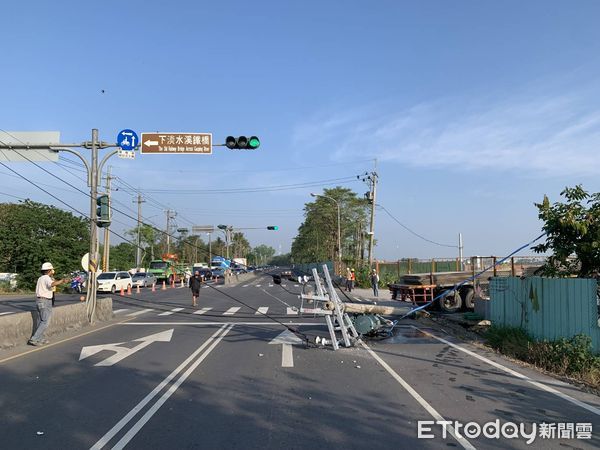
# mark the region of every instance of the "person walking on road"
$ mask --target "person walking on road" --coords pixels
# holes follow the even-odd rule
[[[69,279],[53,280],[54,269],[51,263],[47,262],[42,265],[41,269],[42,275],[38,278],[36,286],[36,304],[39,315],[39,322],[37,328],[28,342],[30,345],[39,346],[50,342],[44,338],[44,333],[49,325],[52,314],[52,309],[54,293],[53,290],[56,286],[69,282]]]
[[[373,291],[375,297],[378,297],[378,290],[379,276],[377,273],[376,269],[372,269],[371,277],[370,278]]]
[[[192,292],[192,306],[195,307],[197,306],[197,299],[198,299],[201,286],[202,282],[202,278],[200,277],[200,273],[199,271],[195,271],[194,276],[190,278],[189,282],[189,286]]]

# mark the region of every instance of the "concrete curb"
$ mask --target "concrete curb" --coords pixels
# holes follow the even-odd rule
[[[26,344],[33,332],[34,325],[38,322],[38,312],[35,310],[26,312],[0,316],[0,349],[6,349]],[[86,302],[76,303],[54,307],[50,324],[45,334],[46,337],[57,336],[67,331],[79,329],[86,327],[90,325],[86,313]],[[107,297],[97,299],[97,305],[96,320],[103,322],[113,319],[112,302],[112,298]]]
[[[224,284],[230,286],[232,286],[240,283],[249,281],[257,276],[257,274],[253,273],[246,273],[244,274],[234,274],[224,279]]]

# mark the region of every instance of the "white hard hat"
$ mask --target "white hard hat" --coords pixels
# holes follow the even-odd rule
[[[54,269],[52,264],[48,262],[45,263],[44,262],[41,268],[42,271],[45,271]]]

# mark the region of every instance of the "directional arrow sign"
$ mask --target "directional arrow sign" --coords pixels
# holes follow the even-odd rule
[[[127,342],[112,343],[100,345],[83,347],[80,354],[79,361],[80,361],[105,350],[115,352],[115,354],[94,365],[97,366],[111,366],[140,350],[155,342],[169,342],[172,337],[174,329],[170,329],[165,331],[130,341],[131,342],[139,342],[141,343],[130,348],[121,346]]]
[[[294,344],[303,344],[302,340],[294,334],[289,331],[290,330],[285,330],[268,344],[282,344],[282,367],[294,367],[293,359],[292,346]]]

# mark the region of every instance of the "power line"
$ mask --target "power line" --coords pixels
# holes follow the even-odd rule
[[[379,204],[380,205],[376,205],[385,212],[396,222],[405,229],[412,234],[425,241],[439,246],[451,248],[458,248],[458,246],[439,243],[435,241],[428,239],[412,230],[407,226],[402,223],[391,214],[386,208]]]

